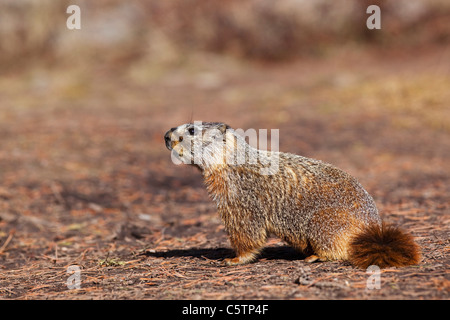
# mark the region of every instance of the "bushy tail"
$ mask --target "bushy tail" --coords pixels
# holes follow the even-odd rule
[[[350,244],[349,260],[354,266],[366,269],[369,265],[375,265],[381,268],[392,267],[399,267],[416,264],[420,261],[420,253],[418,245],[414,241],[412,236],[404,232],[397,227],[391,225],[387,225],[383,223],[381,228],[375,225],[368,228],[360,234],[356,236]]]

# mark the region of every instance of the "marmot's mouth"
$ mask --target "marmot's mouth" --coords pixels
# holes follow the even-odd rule
[[[170,144],[170,148],[171,146],[170,150],[172,150],[180,143],[176,141],[171,141]]]
[[[172,142],[171,139],[172,132],[170,129],[169,132],[168,130],[164,136],[165,143],[167,148],[170,150],[172,150],[173,149],[171,143]]]

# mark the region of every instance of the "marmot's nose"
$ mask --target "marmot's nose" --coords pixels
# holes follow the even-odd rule
[[[167,131],[165,135],[164,136],[166,147],[170,150],[172,150],[171,145],[171,136],[174,128],[170,129],[172,130]]]

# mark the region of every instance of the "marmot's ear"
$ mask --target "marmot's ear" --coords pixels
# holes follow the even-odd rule
[[[220,131],[223,135],[224,134],[226,130],[230,128],[229,126],[223,123],[220,123],[217,127]]]

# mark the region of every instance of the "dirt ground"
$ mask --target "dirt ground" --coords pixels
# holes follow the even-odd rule
[[[274,65],[241,62],[210,55],[194,55],[180,68],[145,74],[145,65],[123,74],[111,74],[99,67],[87,70],[68,68],[65,72],[36,66],[23,72],[4,75],[0,80],[0,296],[4,299],[449,299],[450,124],[450,52],[447,46],[422,51],[388,54],[380,50],[343,50],[324,57]],[[280,150],[320,159],[332,163],[357,177],[375,199],[384,220],[401,226],[413,234],[422,251],[422,260],[418,266],[384,269],[380,275],[380,289],[369,290],[366,285],[370,274],[344,262],[304,263],[303,256],[273,237],[257,261],[243,266],[224,267],[222,259],[233,256],[224,228],[195,168],[173,164],[162,137],[167,129],[192,120],[223,121],[236,128],[280,129]]]

